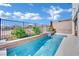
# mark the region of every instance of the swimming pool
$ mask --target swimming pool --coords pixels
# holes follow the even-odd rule
[[[61,42],[64,37],[65,36],[58,35],[54,35],[51,37],[47,35],[44,36],[40,38],[38,38],[38,39],[28,43],[15,47],[16,48],[11,48],[7,49],[7,56],[53,56],[56,52]]]

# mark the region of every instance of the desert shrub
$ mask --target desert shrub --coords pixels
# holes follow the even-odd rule
[[[11,33],[11,35],[15,38],[23,38],[28,36],[29,35],[25,32],[24,28],[20,27],[17,27],[13,29]]]
[[[36,27],[34,27],[31,29],[35,32],[35,36],[37,34],[39,34],[41,33],[41,29],[40,28],[35,26]]]

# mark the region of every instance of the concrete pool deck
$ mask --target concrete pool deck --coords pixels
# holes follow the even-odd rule
[[[69,35],[68,37],[64,38],[62,42],[61,43],[61,44],[56,53],[55,56],[79,56],[79,38],[75,36]]]
[[[7,54],[7,53],[6,49],[0,49],[0,56],[6,56]]]
[[[0,56],[6,56],[7,54],[6,48],[2,49],[0,49]],[[0,40],[0,44],[2,44],[6,42],[5,40]]]

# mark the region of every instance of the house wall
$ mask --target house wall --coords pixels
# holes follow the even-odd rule
[[[74,21],[75,19],[74,18],[76,14],[76,13],[78,10],[78,4],[77,3],[73,3],[72,6],[72,10],[73,8],[72,13],[72,21],[73,19],[72,24],[72,35],[75,35],[75,26]]]
[[[64,21],[53,23],[54,28],[55,28],[57,33],[63,33],[68,34],[72,34],[72,20],[68,20],[70,21],[67,20],[65,21]]]
[[[78,38],[79,36],[79,12],[78,15],[78,23],[77,21],[78,27]]]
[[[77,28],[78,26],[77,30],[78,38],[79,36],[79,10],[78,12],[79,8],[79,3],[74,3],[72,6],[73,9],[72,14],[72,20],[74,20],[74,16],[75,16],[77,11],[78,11],[77,18]],[[73,21],[72,23],[72,33],[74,36],[75,32],[75,26]]]

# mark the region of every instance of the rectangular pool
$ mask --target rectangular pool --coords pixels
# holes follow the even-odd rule
[[[7,56],[54,56],[61,42],[64,37],[65,36],[58,35],[54,35],[50,37],[51,36],[46,35],[40,38],[38,38],[38,39],[28,43],[24,44],[21,45],[14,48],[11,48],[7,49]]]

